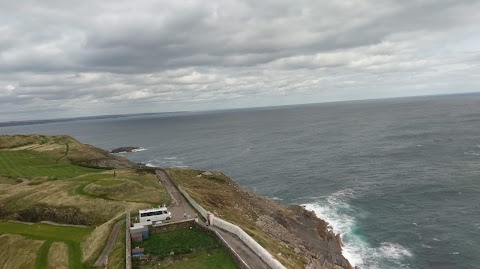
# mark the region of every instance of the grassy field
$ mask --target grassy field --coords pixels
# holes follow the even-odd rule
[[[216,248],[220,246],[216,239],[211,236],[207,233],[198,229],[198,228],[193,227],[190,229],[181,229],[172,231],[153,234],[146,240],[140,243],[133,243],[133,247],[138,247],[145,248],[145,252],[156,256],[162,258],[169,256],[172,251],[176,254],[184,254],[203,250]]]
[[[160,183],[154,174],[128,167],[132,165],[123,157],[110,155],[105,151],[83,144],[68,136],[57,136],[53,137],[37,135],[0,136],[0,268],[18,268],[12,264],[19,264],[19,268],[89,268],[96,259],[106,243],[112,227],[128,211],[132,212],[158,204],[169,203],[170,198],[164,186]],[[47,220],[67,224],[77,223],[92,225],[87,228],[48,225],[38,223],[30,224],[2,221],[3,220],[35,221]],[[104,164],[108,166],[118,164],[122,169],[105,169],[89,168],[78,164],[89,166]],[[124,251],[118,250],[111,256],[114,261],[124,261]],[[23,262],[16,254],[25,252],[30,262]],[[13,244],[11,238],[19,239],[19,244]],[[9,247],[9,252],[3,252],[4,245]],[[8,258],[5,253],[10,253]]]
[[[189,229],[180,229],[172,231],[153,234],[146,240],[140,243],[133,243],[132,248],[137,247],[145,248],[145,253],[156,256],[148,262],[140,262],[134,259],[134,268],[149,268],[155,264],[155,268],[193,268],[197,269],[218,268],[230,269],[237,268],[237,266],[229,255],[221,246],[217,240],[207,233],[197,228],[193,227]],[[174,255],[169,255],[172,251]]]
[[[21,268],[35,268],[35,263],[37,258],[37,254],[39,250],[44,243],[44,241],[40,240],[33,240],[19,235],[13,234],[4,234],[0,236],[0,247],[1,251],[0,260],[0,268],[10,269]]]
[[[294,252],[292,248],[287,247],[279,241],[276,237],[261,229],[256,223],[261,214],[271,214],[274,209],[279,214],[291,214],[283,208],[275,204],[270,200],[253,197],[236,183],[221,173],[214,173],[197,177],[204,171],[189,169],[171,168],[166,170],[189,194],[193,198],[208,211],[214,212],[218,216],[241,227],[247,233],[272,254],[280,253],[283,255],[276,257],[280,262],[288,268],[305,268],[305,260]],[[258,208],[258,204],[267,205],[271,211],[267,212],[260,210],[253,210]],[[215,190],[215,195],[211,195],[212,190]]]
[[[48,153],[31,151],[0,151],[0,169],[2,176],[13,177],[21,177],[30,179],[33,178],[46,177],[63,179],[64,178],[72,178],[89,173],[97,173],[105,170],[103,169],[96,169],[83,167],[64,162],[58,163]]]
[[[173,258],[168,258],[162,261],[157,268],[180,269],[209,269],[213,268],[218,269],[234,269],[238,268],[232,259],[229,255],[224,249],[220,248],[210,250],[206,250],[194,253],[183,255],[181,257]]]
[[[64,242],[68,247],[68,261],[70,265],[70,268],[83,268],[82,259],[82,254],[80,244],[84,238],[94,230],[93,228],[89,227],[85,228],[66,226],[59,226],[39,223],[33,224],[16,223],[1,221],[0,224],[0,232],[6,234],[13,234],[20,235],[25,238],[31,239],[44,242],[41,247],[37,251],[35,268],[47,268],[48,262],[48,256],[50,248],[53,242]]]

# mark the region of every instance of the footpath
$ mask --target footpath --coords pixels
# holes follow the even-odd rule
[[[208,226],[208,228],[217,232],[240,257],[251,269],[271,269],[263,260],[235,235],[217,227],[212,226]],[[196,212],[184,198],[179,191],[162,170],[156,170],[156,174],[158,178],[165,186],[171,197],[172,202],[168,209],[172,212],[172,220],[176,221],[184,219],[184,212],[192,218]]]

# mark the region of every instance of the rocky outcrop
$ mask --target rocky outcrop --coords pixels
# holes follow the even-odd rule
[[[109,153],[119,153],[132,152],[139,149],[139,147],[133,147],[129,146],[131,147],[122,147],[114,149]]]
[[[252,236],[259,242],[287,268],[332,269],[337,268],[352,269],[350,263],[342,256],[342,243],[339,235],[334,233],[328,223],[320,219],[312,212],[299,205],[282,205],[266,197],[261,196],[243,187],[220,172],[172,168],[167,170],[191,196],[207,210],[223,219],[239,226]]]

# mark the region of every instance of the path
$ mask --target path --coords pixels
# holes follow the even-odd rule
[[[235,235],[228,232],[217,227],[209,226],[213,230],[217,231],[220,235],[228,244],[241,258],[251,269],[269,269],[270,267],[254,252],[246,245]],[[172,198],[172,202],[168,210],[172,212],[172,220],[179,220],[183,219],[183,212],[185,212],[192,215],[196,213],[190,205],[184,198],[163,171],[157,170],[156,173],[158,178],[162,181],[166,188]],[[178,214],[179,211],[181,215],[175,217],[174,215]],[[173,213],[175,209],[177,213]]]
[[[113,228],[108,240],[107,244],[104,248],[101,254],[97,260],[93,265],[99,267],[104,265],[104,263],[112,249],[116,241],[120,231],[121,225],[124,225],[125,219],[123,219],[115,224],[114,228]]]
[[[189,203],[185,201],[183,197],[176,188],[173,184],[168,178],[163,171],[156,170],[156,174],[158,178],[166,188],[171,198],[171,202],[169,206],[168,205],[168,209],[172,214],[172,218],[170,221],[174,222],[175,221],[180,221],[186,219],[183,214],[185,213],[188,219],[188,215],[192,220],[195,214],[197,214],[195,210],[191,207]]]

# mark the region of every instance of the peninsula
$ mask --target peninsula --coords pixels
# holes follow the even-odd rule
[[[194,201],[214,215],[239,227],[267,251],[286,268],[352,268],[342,254],[342,244],[339,235],[333,233],[326,222],[317,218],[315,214],[298,205],[281,205],[244,188],[220,172],[173,168],[149,168],[135,164],[123,157],[82,143],[69,136],[16,135],[12,136],[0,136],[0,242],[9,252],[0,255],[0,268],[43,268],[59,266],[65,268],[90,268],[108,260],[109,268],[125,268],[125,230],[121,224],[127,213],[138,214],[138,210],[162,204],[170,205],[176,199],[161,181],[161,172],[173,179]],[[21,258],[13,253],[24,253]]]

